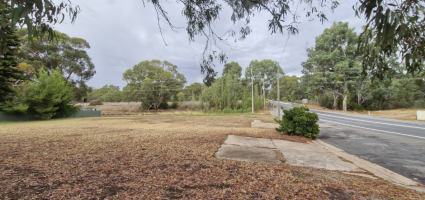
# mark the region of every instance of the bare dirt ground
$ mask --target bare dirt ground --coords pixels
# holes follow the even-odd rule
[[[345,174],[341,172],[291,166],[287,164],[278,164],[258,163],[217,159],[213,155],[229,134],[243,136],[265,138],[286,139],[295,141],[306,142],[296,137],[285,136],[272,129],[249,128],[254,119],[272,123],[273,117],[265,115],[229,115],[227,116],[141,116],[119,117],[84,118],[0,124],[0,199],[152,199],[156,198],[169,199],[308,199],[425,199],[425,194],[391,184],[383,180],[377,180]]]

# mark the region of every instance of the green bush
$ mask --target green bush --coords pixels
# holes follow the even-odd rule
[[[233,110],[230,108],[225,108],[221,111],[224,113],[232,113]]]
[[[57,118],[65,116],[69,116],[76,113],[79,109],[72,105],[71,104],[74,98],[72,94],[72,89],[66,81],[58,68],[49,73],[43,69],[39,69],[39,77],[34,76],[33,81],[30,86],[29,86],[23,90],[26,95],[26,104],[29,106],[28,111],[34,113],[36,117],[43,120],[47,120],[53,117]]]
[[[167,102],[164,102],[160,103],[160,104],[158,108],[161,109],[168,109],[169,107],[168,103]]]
[[[171,106],[174,110],[175,109],[178,107],[178,102],[174,101],[174,103],[173,101]]]
[[[138,107],[139,111],[141,111],[148,110],[152,108],[152,104],[145,100],[141,100],[141,103],[139,109]]]
[[[100,100],[93,100],[89,102],[89,106],[103,105],[103,102]]]
[[[333,109],[333,98],[332,94],[331,94],[327,92],[325,93],[320,96],[318,102],[319,100],[319,104],[322,108],[323,107],[330,109]]]
[[[178,101],[182,102],[185,101],[186,98],[184,93],[183,92],[179,92],[177,95],[177,97]]]
[[[362,111],[364,110],[363,106],[357,104],[357,102],[349,101],[347,104],[347,109],[349,110]]]
[[[310,113],[308,108],[304,107],[295,107],[291,109],[282,111],[284,112],[283,120],[274,119],[281,126],[278,128],[276,128],[276,131],[281,132],[285,132],[289,135],[293,135],[305,137],[309,139],[316,139],[320,133],[319,126],[317,122],[319,119],[317,113]]]

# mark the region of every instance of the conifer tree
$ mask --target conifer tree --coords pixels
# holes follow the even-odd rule
[[[12,87],[13,82],[19,79],[23,79],[22,73],[18,68],[17,70],[18,63],[16,60],[16,55],[20,44],[19,41],[19,37],[11,27],[10,24],[10,6],[6,5],[0,5],[0,15],[7,16],[8,21],[5,24],[4,21],[0,21],[2,25],[0,27],[1,43],[5,45],[3,48],[7,50],[4,53],[0,55],[0,110],[5,101],[12,99],[11,95],[16,92]]]

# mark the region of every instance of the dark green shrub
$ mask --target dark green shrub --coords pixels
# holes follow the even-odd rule
[[[333,96],[330,94],[326,92],[327,93],[322,94],[319,98],[319,104],[322,108],[323,107],[330,109],[334,109],[332,108],[333,106]]]
[[[282,111],[284,112],[282,120],[275,119],[276,122],[280,124],[280,128],[276,128],[276,131],[281,132],[285,132],[289,135],[293,135],[305,137],[309,139],[316,139],[320,133],[319,126],[317,122],[319,119],[317,113],[310,113],[308,108],[304,107],[295,107],[291,109]]]
[[[230,108],[225,108],[221,111],[224,113],[232,113],[232,109]]]
[[[347,104],[347,109],[349,110],[362,111],[364,110],[363,106],[357,104],[357,102],[349,101]]]
[[[168,103],[167,102],[164,102],[160,103],[160,104],[158,108],[161,109],[168,109],[169,107]]]
[[[171,106],[174,110],[175,109],[178,107],[178,102],[174,101],[174,103],[173,101]]]
[[[146,101],[144,101],[142,100],[139,109],[138,107],[139,111],[150,110],[148,109],[152,108],[150,103]]]
[[[93,100],[89,102],[89,106],[103,105],[103,102],[100,100]]]

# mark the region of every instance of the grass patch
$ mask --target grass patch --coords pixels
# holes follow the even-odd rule
[[[344,158],[340,156],[338,156],[339,159],[345,162],[352,163],[353,165],[353,162]]]
[[[425,122],[425,120],[417,120],[417,116],[409,116],[405,117],[388,117],[386,118],[392,119],[403,120],[414,121]]]
[[[416,111],[421,110],[425,110],[423,109],[416,109],[413,108],[409,109],[400,109],[386,110],[370,111],[370,115],[373,116],[391,115],[406,114],[416,115]],[[346,112],[341,111],[343,110],[334,110],[325,108],[318,105],[305,105],[309,108],[319,110],[324,110],[333,112],[337,112],[353,114],[368,115],[368,111],[367,110],[361,111],[357,111],[349,110]]]
[[[354,199],[425,199],[425,194],[394,185],[386,181],[346,175],[341,172],[292,166],[285,164],[277,164],[234,161],[214,158],[214,153],[229,135],[276,139],[286,138],[272,129],[262,129],[250,128],[252,120],[272,121],[272,117],[263,115],[227,116],[171,116],[115,117],[86,118],[7,124],[0,129],[0,199],[156,199],[170,199],[175,198],[196,199],[339,199],[343,197]]]

